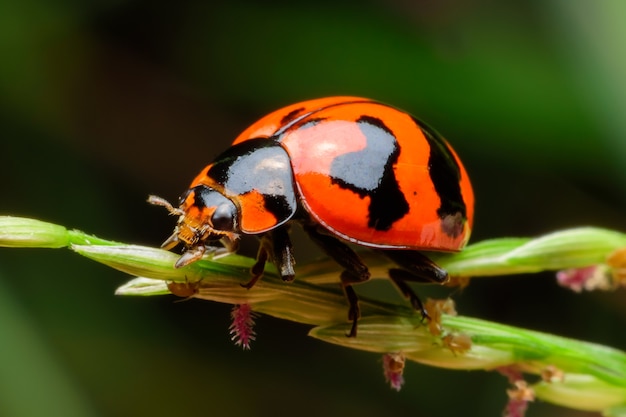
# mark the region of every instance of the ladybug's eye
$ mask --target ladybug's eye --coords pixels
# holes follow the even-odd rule
[[[209,219],[202,218],[209,221],[212,228],[216,230],[229,231],[234,231],[236,226],[237,208],[233,202],[216,190],[204,185],[200,185],[193,188],[194,196],[194,204],[198,209],[202,210],[206,208],[216,208]]]
[[[219,230],[231,231],[234,229],[235,219],[235,206],[232,204],[223,204],[218,206],[215,211],[211,217],[211,222],[214,229]]]

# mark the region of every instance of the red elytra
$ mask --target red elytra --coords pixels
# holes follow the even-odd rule
[[[194,179],[176,209],[160,198],[152,197],[151,202],[165,206],[180,218],[173,235],[162,245],[167,248],[183,242],[186,251],[175,266],[181,267],[200,259],[211,242],[221,241],[228,250],[235,250],[240,234],[258,235],[262,240],[249,288],[261,276],[266,260],[274,261],[284,280],[294,279],[294,261],[288,231],[290,223],[299,223],[315,242],[344,268],[341,279],[350,303],[350,317],[354,322],[350,335],[356,335],[357,299],[351,284],[369,279],[367,267],[345,242],[380,250],[400,267],[390,269],[390,277],[417,308],[427,315],[420,301],[405,281],[445,281],[448,274],[417,251],[459,251],[467,242],[472,228],[474,196],[468,176],[456,153],[436,131],[406,112],[372,100],[358,97],[330,97],[293,104],[269,114],[250,126],[236,138],[231,147],[219,156]]]

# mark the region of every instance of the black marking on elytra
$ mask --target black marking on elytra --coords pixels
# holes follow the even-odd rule
[[[459,164],[440,134],[423,122],[415,118],[412,118],[423,132],[425,137],[429,144],[430,152],[428,165],[430,178],[441,201],[440,206],[436,212],[442,221],[442,230],[448,235],[453,238],[458,237],[462,233],[467,218],[466,209],[466,205],[463,199],[460,184],[461,177]]]
[[[299,122],[310,117],[312,115],[318,112],[334,107],[352,104],[363,103],[377,103],[366,99],[355,100],[331,103],[325,106],[317,108],[305,113],[299,114],[291,114],[295,112],[291,112],[282,120],[289,119],[271,136],[278,140],[288,131],[292,129],[298,129],[304,127],[310,127],[314,126],[322,120],[322,118],[313,119],[309,119],[301,125],[298,125]]]
[[[306,108],[302,107],[291,111],[281,119],[280,124],[282,126],[287,124],[290,122],[303,112]]]
[[[394,141],[395,141],[395,137],[393,133],[389,127],[387,127],[381,119],[371,116],[366,115],[362,115],[358,120],[357,118],[357,123],[366,123],[375,127],[382,130],[389,135],[394,137]]]
[[[326,119],[324,118],[311,118],[306,121],[306,122],[299,126],[298,125],[298,129],[305,129],[313,127],[317,125],[324,120]]]
[[[368,209],[368,227],[382,231],[389,230],[396,221],[404,217],[409,212],[409,204],[400,189],[393,167],[397,161],[400,153],[399,145],[391,130],[380,119],[369,116],[363,116],[356,120],[366,140],[366,147],[361,150],[344,154],[336,157],[331,164],[330,173],[332,183],[351,191],[363,198],[369,195],[370,201]]]
[[[306,121],[300,125],[296,123],[292,123],[286,126],[285,126],[275,133],[273,137],[272,137],[275,141],[279,142],[283,139],[284,135],[292,131],[297,130],[299,131],[305,129],[313,127],[317,125],[325,119],[323,118],[306,118]],[[300,121],[301,119],[296,120]]]

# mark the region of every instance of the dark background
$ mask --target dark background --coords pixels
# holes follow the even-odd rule
[[[619,0],[591,2],[580,1],[394,0],[291,2],[284,1],[164,2],[123,0],[86,2],[27,0],[0,4],[0,214],[34,217],[124,242],[157,245],[170,234],[174,219],[144,201],[152,192],[174,201],[200,169],[249,124],[273,109],[304,99],[341,94],[369,96],[405,109],[432,124],[454,144],[472,177],[477,199],[473,241],[502,236],[532,236],[567,227],[593,225],[625,230],[626,186],[626,101],[625,4]],[[397,416],[500,415],[505,402],[505,379],[493,373],[439,370],[411,363],[404,374],[408,382],[399,394],[385,385],[379,356],[328,345],[305,336],[309,328],[263,316],[257,320],[258,339],[246,353],[231,344],[228,334],[230,306],[198,301],[175,303],[173,297],[133,298],[115,297],[112,292],[129,277],[64,250],[1,249],[0,254],[0,415],[13,416],[347,416]],[[626,349],[624,291],[576,295],[558,287],[549,273],[477,280],[456,298],[461,313]],[[541,403],[531,405],[532,416],[590,416]],[[299,261],[318,255],[307,242],[296,239]],[[244,245],[244,253],[252,254],[255,242]]]

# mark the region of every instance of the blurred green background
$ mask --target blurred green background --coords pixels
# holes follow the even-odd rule
[[[366,95],[405,109],[430,123],[452,142],[471,175],[477,196],[477,216],[472,241],[513,235],[531,236],[567,227],[593,225],[625,231],[626,187],[626,3],[619,0],[545,0],[500,2],[488,0],[295,1],[157,2],[143,0],[79,1],[0,1],[0,213],[38,218],[126,242],[158,246],[171,232],[173,221],[163,210],[144,203],[151,192],[174,201],[196,174],[246,126],[273,109],[301,100],[336,94]],[[173,297],[142,299],[115,297],[112,292],[129,277],[66,251],[0,249],[0,416],[347,416],[407,416],[500,415],[506,401],[504,377],[491,373],[449,371],[408,364],[404,389],[398,394],[385,385],[379,356],[323,344],[306,336],[308,327],[261,316],[257,321],[258,339],[248,353],[232,345],[228,333],[230,306],[194,301],[175,303]],[[460,313],[601,343],[626,349],[624,292],[576,295],[556,286],[552,273],[480,280],[455,296]],[[529,416],[589,416],[546,404],[532,404]],[[302,262],[319,254],[297,235],[296,253]],[[252,255],[256,242],[249,240],[242,251]]]

